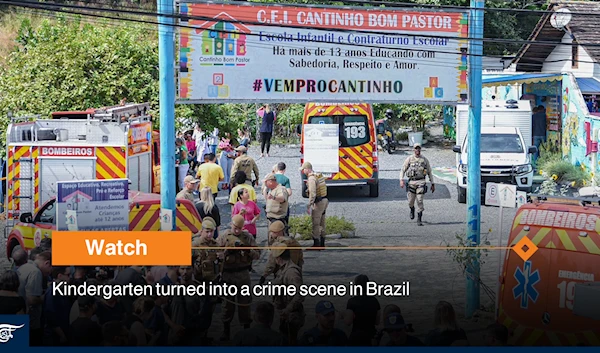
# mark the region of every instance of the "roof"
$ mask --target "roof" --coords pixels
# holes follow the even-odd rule
[[[566,8],[572,12],[571,19],[566,28],[573,36],[576,41],[583,47],[594,61],[600,62],[600,46],[591,46],[600,44],[600,33],[597,29],[597,18],[585,15],[600,12],[600,3],[588,1],[554,1],[548,6],[548,10],[557,10],[561,8]],[[537,41],[546,43],[530,43],[524,44],[518,52],[513,61],[516,65],[516,70],[528,72],[535,71],[541,71],[543,63],[562,40],[566,32],[552,27],[550,20],[552,13],[548,12],[543,14],[538,23],[529,37],[527,41]],[[553,45],[547,42],[556,43]]]
[[[484,78],[482,81],[483,86],[493,86],[513,84],[535,83],[562,80],[563,74],[521,74],[519,75],[513,75],[497,77],[488,78]]]
[[[220,22],[224,22],[232,24],[236,29],[240,30],[240,32],[246,34],[251,33],[251,30],[247,27],[240,21],[238,21],[234,18],[225,12],[221,12],[211,20],[205,22],[199,25],[197,29],[196,29],[198,33],[203,32],[207,30],[214,30],[210,27]],[[223,31],[227,31],[225,28]]]
[[[600,94],[600,82],[598,79],[594,78],[577,78],[577,83],[582,94]]]

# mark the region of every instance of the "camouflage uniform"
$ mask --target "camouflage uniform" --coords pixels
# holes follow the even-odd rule
[[[280,268],[279,275],[272,284],[279,285],[294,286],[297,290],[295,296],[274,296],[273,300],[275,308],[279,311],[280,317],[280,331],[292,346],[296,343],[298,333],[305,323],[305,315],[303,304],[304,299],[300,294],[300,287],[303,283],[302,272],[301,268],[296,265],[290,260]],[[274,249],[275,257],[280,256],[283,251],[279,249]],[[273,246],[285,246],[285,244],[280,243]],[[287,316],[282,318],[282,314]]]
[[[260,251],[255,249],[249,250],[231,250],[227,249],[224,253],[222,281],[229,285],[235,285],[238,289],[238,293],[237,297],[225,297],[223,303],[223,312],[222,317],[223,321],[226,325],[226,336],[229,337],[228,327],[232,320],[235,313],[236,305],[232,301],[242,305],[238,305],[238,317],[240,324],[247,325],[251,324],[250,305],[252,298],[248,296],[242,296],[240,292],[243,285],[251,286],[250,271],[252,262],[260,257]],[[244,229],[238,237],[229,229],[219,236],[217,243],[222,246],[231,247],[239,246],[244,247],[249,247],[256,246],[256,242],[253,236]]]
[[[275,260],[276,258],[272,252],[269,256],[268,262],[265,268],[263,275],[265,278],[272,274],[277,275],[281,268],[277,264]],[[304,262],[303,257],[303,253],[302,249],[290,249],[291,261],[300,268],[301,272]],[[298,241],[292,238],[283,236],[275,239],[273,243],[282,243],[286,245],[286,247],[300,248],[301,246]]]

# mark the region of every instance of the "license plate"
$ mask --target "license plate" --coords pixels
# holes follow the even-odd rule
[[[323,177],[324,177],[328,178],[332,176],[332,173],[322,173]]]

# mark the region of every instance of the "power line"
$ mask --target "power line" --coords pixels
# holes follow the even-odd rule
[[[12,1],[2,0],[0,3],[4,3],[27,8],[40,9],[46,11],[52,11],[44,7],[49,6],[53,11],[84,16],[133,22],[157,25],[158,22],[127,18],[125,17],[114,17],[89,13],[65,10],[61,4],[44,3],[23,1]],[[356,43],[339,43],[330,41],[314,40],[305,40],[307,42],[331,44],[380,49],[416,51],[420,51],[421,49],[406,48],[398,47],[389,47]],[[118,14],[142,14],[146,16],[157,16],[161,13],[154,13],[134,11],[123,11],[119,10],[94,8],[93,10],[115,12]],[[374,34],[382,32],[361,31],[363,32],[341,29],[333,29],[333,32],[358,33]],[[210,29],[198,26],[189,26],[178,24],[166,24],[169,26],[177,28],[202,29]],[[539,60],[529,57],[535,61],[540,61],[539,67],[545,62],[547,63],[567,61],[565,60],[546,61],[542,56]],[[441,54],[460,55],[456,52],[451,52],[435,50],[428,50],[428,51]],[[223,33],[233,33],[232,31],[224,30],[211,29],[213,31]],[[468,40],[460,37],[447,37],[453,40],[461,41]],[[502,59],[504,56],[487,55],[489,57]],[[575,60],[578,62],[585,63],[596,63],[592,61]],[[538,45],[541,42],[535,41],[526,41],[534,45]],[[200,19],[209,21],[214,19],[207,17],[199,17]],[[192,16],[170,15],[179,18],[183,17],[192,18]],[[402,34],[408,36],[422,37],[421,35],[409,34]],[[79,6],[74,7],[89,11],[91,9]],[[252,24],[252,23],[244,21],[237,21],[237,23]],[[257,36],[261,34],[250,33],[246,35]],[[277,28],[286,27],[278,25],[270,25]],[[381,35],[391,35],[385,32]],[[299,28],[306,29],[306,27],[299,26]],[[557,45],[561,43],[552,43],[552,45]],[[236,23],[235,21],[224,21],[229,22]],[[264,44],[267,46],[273,45],[271,44]],[[589,46],[600,46],[599,44]],[[476,55],[468,53],[465,55]],[[572,44],[564,43],[570,46]],[[478,55],[476,56],[486,56],[486,55]],[[439,38],[437,35],[433,37]]]
[[[385,35],[391,36],[398,35],[427,38],[456,39],[471,41],[479,41],[504,44],[530,44],[554,46],[563,45],[572,47],[575,43],[566,43],[551,41],[542,41],[522,40],[485,37],[483,39],[470,37],[459,37],[439,35],[418,34],[408,33],[397,34],[379,31],[361,30],[350,30],[342,28],[332,28],[331,30],[338,32],[344,32],[363,33]],[[165,14],[158,12],[153,12],[134,10],[128,10],[126,11],[117,9],[94,7],[88,7],[76,5],[70,5],[47,2],[42,3],[31,1],[17,1],[5,0],[0,3],[4,3],[27,4],[33,4],[54,7],[63,7],[88,11],[92,9],[102,12],[107,12],[155,17],[160,16],[182,20],[186,18],[197,20],[209,21],[214,19],[210,17],[175,14]],[[281,24],[263,23],[255,21],[241,20],[223,20],[224,22],[280,28],[308,29],[308,27],[299,25]],[[244,5],[236,3],[221,3],[229,6],[252,7],[248,4],[260,4],[262,3],[244,2]],[[278,4],[276,5],[269,5],[275,7],[310,7],[308,6],[294,6],[287,4]],[[590,47],[600,47],[600,44],[591,43],[586,45]],[[119,6],[122,8],[131,9],[135,8]],[[353,9],[360,9],[360,6]]]

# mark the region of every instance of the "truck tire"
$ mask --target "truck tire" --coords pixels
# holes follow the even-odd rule
[[[369,196],[373,198],[374,198],[378,197],[379,193],[379,183],[378,181],[373,184],[370,184],[369,187]]]
[[[458,198],[458,202],[464,204],[466,203],[466,188],[461,188],[461,187],[457,185]]]

